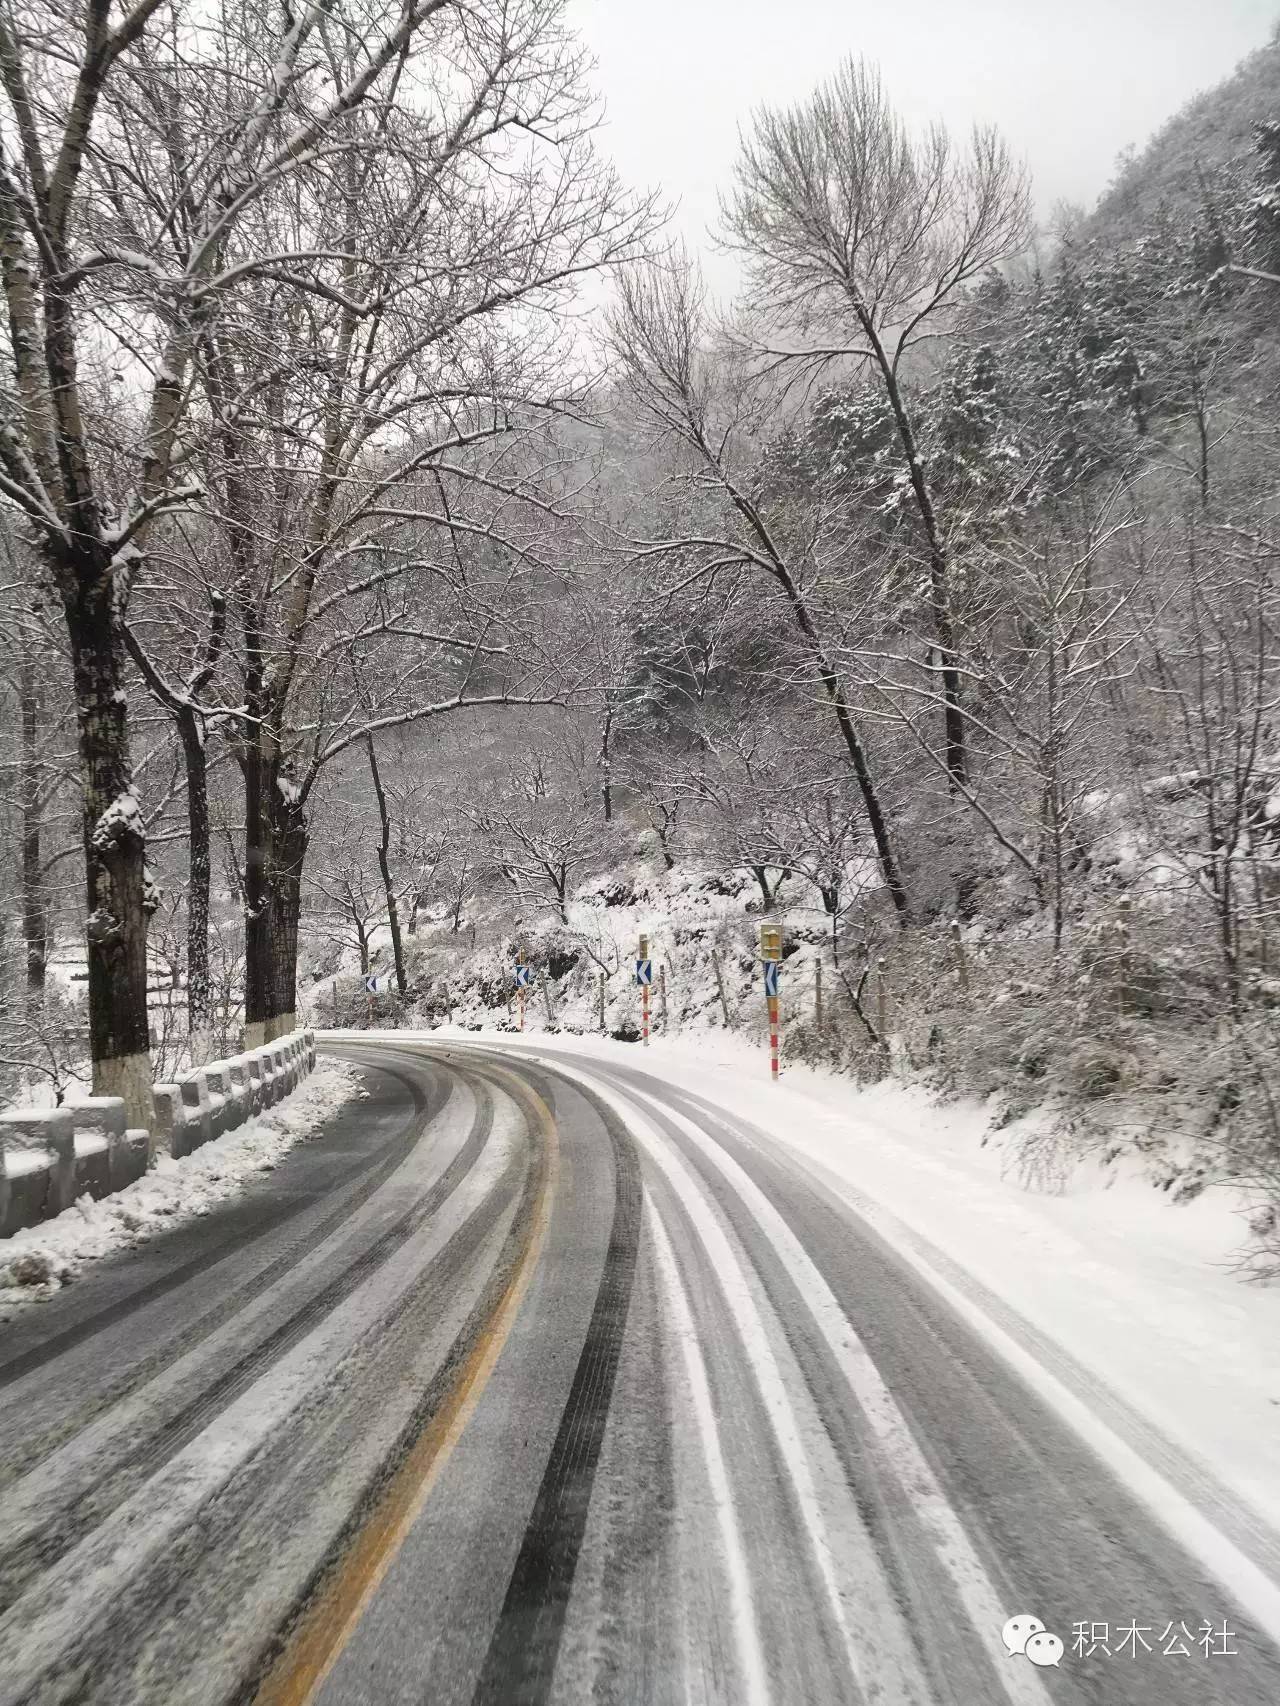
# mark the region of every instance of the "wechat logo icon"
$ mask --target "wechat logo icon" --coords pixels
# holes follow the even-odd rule
[[[1035,1616],[1023,1613],[1008,1619],[1002,1631],[1002,1640],[1009,1656],[1023,1655],[1037,1667],[1059,1666],[1065,1648],[1060,1637],[1047,1630],[1043,1622]]]

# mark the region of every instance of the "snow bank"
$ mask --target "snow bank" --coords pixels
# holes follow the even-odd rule
[[[97,1202],[84,1197],[53,1219],[15,1233],[0,1245],[0,1320],[16,1306],[43,1299],[74,1279],[85,1263],[139,1243],[156,1232],[201,1215],[240,1189],[252,1175],[271,1170],[291,1147],[313,1135],[321,1123],[355,1094],[363,1094],[359,1073],[344,1063],[324,1057],[303,1083],[273,1107],[179,1160],[160,1153],[152,1169],[134,1184]]]

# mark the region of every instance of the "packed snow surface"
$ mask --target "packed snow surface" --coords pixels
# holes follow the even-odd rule
[[[85,1196],[59,1216],[0,1241],[0,1320],[17,1306],[45,1298],[75,1277],[85,1263],[139,1243],[157,1232],[201,1215],[237,1191],[254,1175],[273,1169],[288,1150],[315,1134],[324,1120],[354,1095],[363,1094],[359,1074],[345,1063],[322,1057],[309,1077],[278,1104],[180,1160],[161,1153],[141,1180],[97,1202]]]
[[[1016,1161],[1026,1122],[996,1132],[987,1108],[973,1101],[944,1102],[891,1078],[862,1087],[835,1075],[795,1065],[773,1086],[765,1048],[723,1034],[654,1040],[648,1048],[598,1037],[545,1033],[514,1039],[507,1033],[500,1045],[550,1057],[567,1052],[652,1074],[749,1122],[842,1197],[1013,1359],[1047,1399],[1066,1390],[1170,1475],[1185,1473],[1188,1459],[1204,1467],[1267,1529],[1280,1559],[1280,1288],[1243,1283],[1235,1255],[1245,1239],[1244,1201],[1225,1187],[1175,1205],[1139,1174],[1083,1163],[1045,1188],[1029,1188]],[[442,1027],[420,1034],[436,1041],[486,1042],[476,1031]],[[1180,1453],[1176,1463],[1161,1451],[1163,1440]]]

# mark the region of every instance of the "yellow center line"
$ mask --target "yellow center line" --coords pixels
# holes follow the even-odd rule
[[[333,1667],[415,1523],[479,1400],[506,1342],[543,1249],[558,1166],[558,1153],[554,1121],[546,1105],[518,1080],[494,1066],[490,1070],[510,1083],[514,1100],[530,1107],[544,1138],[542,1175],[527,1238],[516,1271],[462,1366],[453,1387],[396,1470],[339,1565],[307,1607],[253,1697],[253,1706],[308,1706]]]

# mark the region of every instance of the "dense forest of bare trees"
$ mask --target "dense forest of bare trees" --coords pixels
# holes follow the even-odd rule
[[[5,637],[3,1070],[64,1080],[78,1058],[147,1120],[159,980],[183,991],[183,1046],[195,1059],[293,1026],[302,956],[336,946],[364,971],[385,929],[400,1001],[412,1005],[423,923],[457,938],[481,904],[518,925],[541,913],[567,929],[580,883],[630,866],[747,873],[759,908],[806,908],[854,1007],[858,1048],[887,1046],[858,997],[873,959],[895,954],[899,989],[962,1083],[1093,1088],[1121,1082],[1136,1056],[1203,1036],[1207,1102],[1241,1169],[1280,1168],[1273,1029],[1280,992],[1280,649],[1275,510],[1277,133],[1123,224],[1075,219],[1033,242],[1030,187],[997,134],[912,133],[871,68],[850,60],[804,102],[747,118],[716,235],[738,266],[739,299],[715,306],[652,199],[620,184],[598,149],[589,71],[557,0],[286,5],[5,1],[0,6],[0,235],[6,348],[0,441]],[[985,965],[994,1026],[961,997],[958,934]],[[86,1001],[46,974],[81,936]]]

